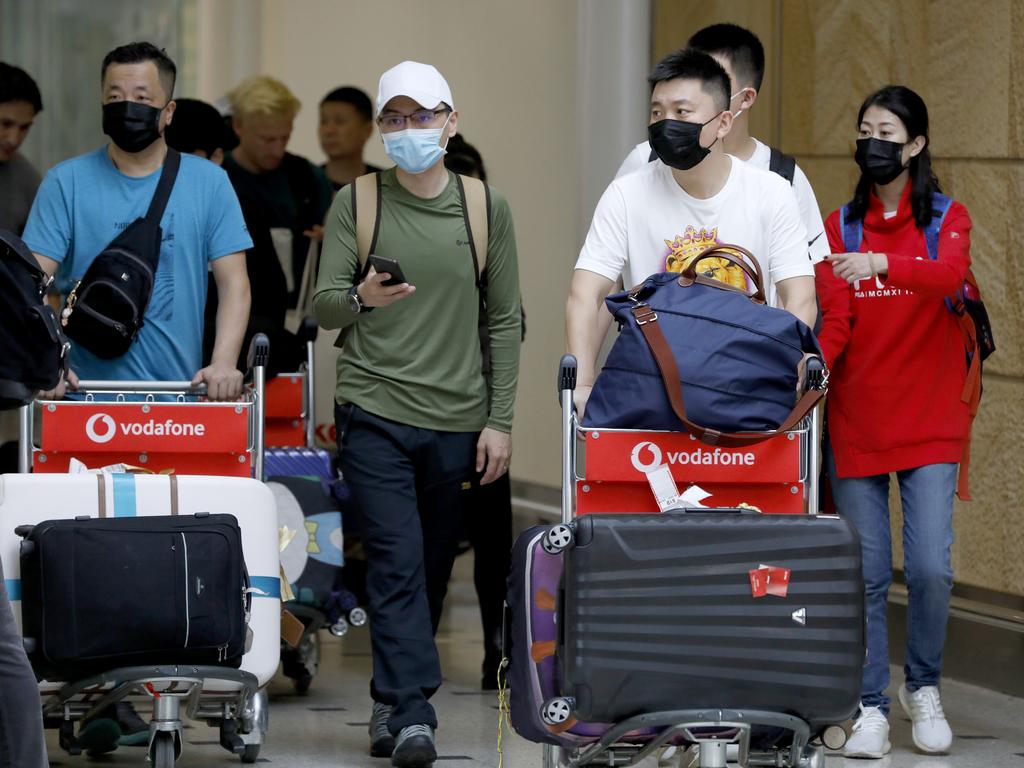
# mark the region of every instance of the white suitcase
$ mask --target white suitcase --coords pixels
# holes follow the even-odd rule
[[[0,474],[0,556],[15,618],[19,626],[21,620],[19,538],[14,532],[16,526],[36,524],[49,519],[68,519],[81,516],[98,517],[102,504],[106,517],[172,514],[172,484],[169,476],[125,474],[109,475],[85,474]],[[241,669],[256,676],[260,687],[265,686],[277,671],[280,649],[280,578],[277,511],[273,493],[262,483],[253,479],[207,476],[178,476],[176,481],[178,514],[227,513],[235,515],[241,528],[244,557],[253,590],[249,625],[252,635],[252,645],[242,658]],[[236,683],[212,679],[204,682],[203,692],[226,693],[241,687]],[[60,687],[43,681],[39,689],[45,694]]]

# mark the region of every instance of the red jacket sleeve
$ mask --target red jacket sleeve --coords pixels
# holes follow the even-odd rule
[[[851,331],[851,291],[848,283],[834,275],[832,262],[822,261],[816,265],[816,287],[822,314],[821,330],[818,337],[827,365],[833,369],[849,339]],[[828,216],[825,229],[831,253],[842,253],[846,252],[839,226],[839,210]]]
[[[961,288],[971,262],[970,253],[970,233],[972,225],[968,212],[960,203],[953,202],[943,222],[938,241],[938,258],[933,261],[929,258],[887,253],[888,265],[887,284],[897,287],[910,289],[923,295],[940,296],[952,296]]]

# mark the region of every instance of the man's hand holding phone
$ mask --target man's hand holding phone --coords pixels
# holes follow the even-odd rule
[[[371,255],[371,267],[365,279],[359,285],[357,289],[361,303],[367,307],[385,307],[414,293],[416,288],[405,281],[404,276],[397,267],[397,262],[393,262],[392,272],[384,271],[377,272],[376,266],[384,266],[384,260]],[[401,281],[390,285],[396,277]]]

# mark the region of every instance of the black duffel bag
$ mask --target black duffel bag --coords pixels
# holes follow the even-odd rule
[[[685,431],[709,444],[734,447],[756,443],[793,428],[822,396],[823,390],[810,389],[797,401],[798,367],[805,353],[822,354],[811,328],[787,311],[766,306],[762,269],[754,256],[742,247],[722,244],[705,250],[680,273],[657,273],[635,288],[609,296],[605,302],[622,329],[593,388],[584,415],[585,427]],[[698,272],[698,262],[715,257],[742,268],[755,286],[750,293]]]
[[[48,521],[17,529],[21,542],[22,603],[24,646],[38,678],[50,680],[76,680],[116,668],[146,665],[215,665],[239,668],[245,648],[247,617],[251,601],[238,521],[233,515],[204,513],[186,516],[99,518]]]

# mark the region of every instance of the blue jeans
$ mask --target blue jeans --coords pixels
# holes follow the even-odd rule
[[[908,592],[906,663],[903,670],[908,691],[939,684],[953,576],[951,560],[953,502],[957,480],[958,464],[934,464],[896,472],[903,508],[904,573]],[[892,578],[892,547],[888,498],[890,482],[889,474],[857,478],[838,478],[831,450],[826,450],[826,464],[837,511],[855,527],[860,537],[865,585],[867,657],[862,682],[861,700],[864,707],[877,707],[888,715],[890,700],[885,694],[890,679],[887,625],[887,597]]]

